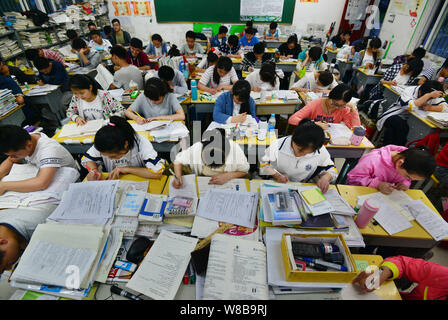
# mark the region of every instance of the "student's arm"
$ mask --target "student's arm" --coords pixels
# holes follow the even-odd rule
[[[230,115],[226,113],[225,113],[227,101],[226,96],[226,94],[221,94],[218,98],[215,103],[213,110],[213,121],[223,124],[225,124],[226,123],[228,119],[232,117],[231,113]]]
[[[182,167],[183,167],[182,163],[176,162],[175,160],[174,165],[174,172],[177,178],[173,180],[173,186],[178,189],[179,188],[181,188],[183,184],[182,175]]]
[[[209,88],[205,85],[200,82],[198,84],[198,89],[212,94],[216,94],[217,92],[217,90],[213,88]]]
[[[140,70],[151,70],[150,61],[146,53],[144,52],[142,52],[141,55],[141,61],[143,65],[144,66],[139,67]]]
[[[160,179],[162,175],[162,171],[156,173],[151,170],[147,168],[131,167],[117,167],[109,174],[107,179],[109,180],[113,180],[120,179],[120,176],[126,174],[130,174],[138,176],[143,178],[150,179]]]
[[[214,88],[208,88],[207,85],[211,80],[213,73],[210,68],[206,70],[206,71],[202,76],[199,82],[198,83],[198,89],[203,91],[208,92],[212,94],[216,94],[217,92],[218,91]]]
[[[224,184],[232,179],[243,178],[246,176],[247,176],[247,172],[242,172],[238,171],[236,172],[227,172],[221,173],[211,177],[209,184],[223,185]]]
[[[174,80],[176,81],[173,81],[174,87],[173,89],[174,93],[183,95],[184,94],[188,91],[188,86],[183,75],[179,72],[178,74],[177,71]]]
[[[422,108],[424,111],[437,112],[446,112],[446,111],[448,108],[447,104],[445,103],[441,103],[443,104],[435,105],[423,105]]]
[[[351,129],[352,129],[357,126],[360,126],[361,124],[357,108],[352,104],[350,103],[347,105],[349,108],[350,109],[348,113],[344,115],[344,123]]]
[[[87,166],[89,168],[88,170],[89,172],[86,177],[87,180],[90,181],[102,180],[102,175],[98,168],[97,163],[93,161],[88,161],[83,164],[83,165],[87,170]]]
[[[27,179],[22,181],[0,182],[0,195],[7,191],[24,192],[24,193],[45,190],[51,183],[58,167],[46,167],[40,169],[38,174],[35,178]]]
[[[91,64],[91,63],[89,59],[85,56],[85,49],[83,48],[84,49],[80,49],[79,52],[80,59],[86,67],[87,66]]]
[[[72,121],[76,122],[78,126],[79,125],[84,125],[87,121],[80,116],[79,113],[79,100],[74,94],[72,98],[66,113],[67,117]]]
[[[183,108],[181,108],[177,110],[175,114],[171,115],[165,115],[153,117],[149,118],[149,121],[163,120],[167,120],[178,121],[178,120],[183,121],[185,120],[185,114],[183,110]]]
[[[428,93],[419,98],[414,101],[415,106],[417,107],[421,107],[426,104],[430,100],[442,97],[444,93],[441,91],[435,91]]]
[[[125,114],[126,117],[137,122],[137,124],[143,124],[148,121],[145,119],[140,118],[134,111],[133,109],[133,105],[130,106],[130,107],[126,109]],[[136,102],[135,100],[133,104]]]
[[[324,194],[328,191],[330,183],[335,181],[337,179],[338,173],[332,160],[330,155],[324,146],[320,151],[319,163],[315,173],[318,175],[317,185],[321,190]]]
[[[230,78],[231,84],[227,85],[222,85],[220,84],[217,89],[218,91],[221,90],[231,90],[234,84],[239,80],[235,70],[232,66],[232,68],[230,72],[231,80]]]
[[[278,150],[279,149],[278,140],[276,140],[266,149],[265,153],[262,157],[260,161],[260,167],[259,171],[260,175],[267,175],[271,176],[276,181],[280,183],[287,183],[289,180],[288,176],[284,174],[281,174],[278,170],[277,164]]]
[[[290,89],[298,92],[310,92],[310,89],[308,88],[309,80],[307,76],[306,75],[300,79],[295,83],[294,83],[292,88]]]

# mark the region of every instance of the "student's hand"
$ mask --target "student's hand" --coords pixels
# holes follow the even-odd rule
[[[120,175],[127,174],[128,172],[126,167],[117,167],[119,168],[115,168],[109,175],[107,179],[110,180],[115,180],[120,178]]]
[[[86,124],[87,122],[86,120],[79,116],[75,119],[75,121],[77,125],[78,126],[82,126]]]
[[[442,97],[445,94],[441,91],[434,91],[428,94],[431,99],[434,99]]]
[[[231,176],[229,172],[225,173],[218,174],[210,178],[209,184],[223,185],[224,184],[233,178]]]
[[[401,191],[405,191],[409,190],[409,187],[406,185],[400,182],[401,183],[399,183],[395,185],[395,189]]]
[[[255,87],[251,89],[253,90],[251,91],[257,92],[261,92],[262,91],[261,88],[257,87]]]
[[[92,169],[85,178],[89,181],[93,181],[102,180],[102,177],[101,172],[98,171],[98,169]]]
[[[231,118],[231,122],[234,123],[241,123],[245,122],[247,117],[247,113],[243,113],[236,116],[234,116]]]
[[[116,65],[114,65],[114,71],[116,71],[120,70],[121,67]]]
[[[16,101],[19,105],[23,105],[25,102],[25,101],[23,96],[20,95],[16,97]]]
[[[147,123],[151,121],[148,119],[140,118],[140,117],[135,120],[137,124],[141,125]]]
[[[330,182],[332,180],[332,176],[328,173],[326,173],[318,180],[317,185],[322,192],[322,193],[326,193],[327,192],[329,188]]]
[[[368,63],[366,66],[367,69],[374,69],[375,66],[371,63]]]
[[[272,176],[275,180],[276,182],[281,183],[287,183],[289,180],[288,176],[280,174],[281,173],[277,173]]]
[[[182,177],[178,177],[177,179],[173,179],[172,185],[177,189],[181,188],[183,186],[183,182]]]
[[[394,189],[393,185],[389,183],[385,182],[380,182],[378,185],[378,190],[382,193],[388,195],[392,193]]]
[[[316,125],[320,126],[323,130],[327,130],[329,128],[329,124],[328,123],[319,121],[320,122],[315,122]]]
[[[37,83],[40,87],[41,86],[45,85],[45,84],[42,80],[38,80]]]
[[[352,103],[348,103],[347,105],[350,109],[350,112],[355,112],[357,111],[357,107],[353,104]]]
[[[391,81],[390,84],[392,86],[397,86],[398,85],[397,81],[393,80],[395,81]]]
[[[217,90],[217,92],[224,90],[224,86],[223,85],[219,85],[216,90]]]
[[[209,91],[210,93],[214,95],[215,94],[219,91],[218,90],[213,88],[212,87]]]

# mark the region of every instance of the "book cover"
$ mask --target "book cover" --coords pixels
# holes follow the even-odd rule
[[[165,209],[167,202],[167,195],[156,195],[148,194],[144,201],[138,217],[139,221],[146,223],[150,223],[161,224],[163,219]]]
[[[293,192],[277,192],[268,194],[268,199],[272,215],[272,225],[292,224],[301,223],[301,214],[297,206],[296,201],[294,197]]]
[[[169,199],[166,206],[165,215],[167,217],[179,218],[184,217],[195,215],[198,199],[193,198],[189,197],[182,197],[178,196]]]

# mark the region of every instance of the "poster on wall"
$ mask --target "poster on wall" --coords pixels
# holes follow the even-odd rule
[[[400,15],[409,16],[413,18],[417,18],[419,10],[422,6],[423,0],[392,0],[390,5],[392,10],[391,12],[397,15]]]
[[[276,21],[280,22],[282,17],[283,11],[284,0],[241,0],[240,5],[240,21],[247,21],[251,20],[257,22],[265,22]],[[267,11],[270,15],[264,15]]]
[[[345,20],[352,21],[364,20],[366,16],[366,12],[368,7],[370,3],[370,0],[349,0],[346,12]]]
[[[111,1],[114,9],[114,15],[117,16],[152,16],[150,1]]]

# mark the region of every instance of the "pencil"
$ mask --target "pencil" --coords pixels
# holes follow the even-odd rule
[[[137,116],[144,120],[146,119],[144,118],[140,115],[140,114],[135,111],[133,111]]]
[[[171,168],[169,168],[169,172],[173,175],[177,182],[178,181],[179,183],[179,180],[174,172],[173,172]]]

